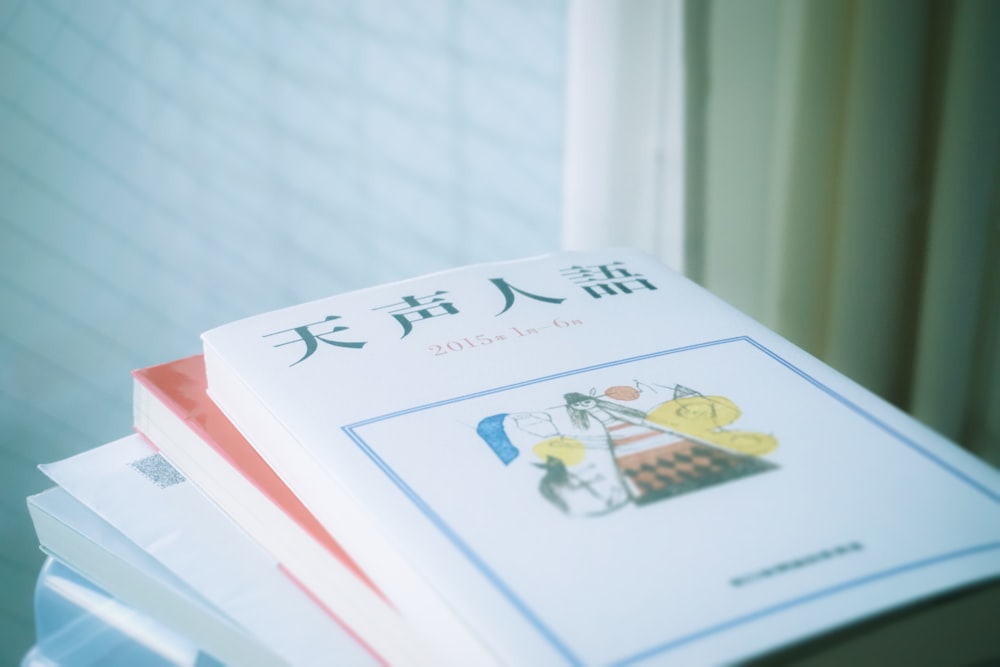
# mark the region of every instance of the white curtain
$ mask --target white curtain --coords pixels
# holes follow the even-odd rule
[[[568,83],[564,172],[564,247],[575,249],[620,244],[638,246],[660,256],[670,267],[684,269],[684,82],[681,0],[631,0],[624,3],[580,0],[569,4],[569,21],[567,71]]]
[[[661,122],[660,134],[677,133],[684,158],[651,150],[682,165],[683,183],[668,183],[663,193],[680,190],[684,206],[679,223],[664,215],[649,224],[672,229],[669,249],[618,222],[636,213],[624,204],[665,169],[643,152],[629,164],[611,147],[603,176],[590,164],[587,188],[573,162],[586,152],[576,144],[612,143],[638,125],[597,136],[574,136],[571,107],[566,194],[565,243],[624,243],[644,247],[677,265],[708,288],[941,432],[1000,465],[1000,102],[1000,3],[987,1],[859,0],[848,2],[753,0],[711,0],[681,3],[633,1],[620,3],[615,22],[605,22],[604,38],[614,48],[606,62],[628,59],[630,76],[646,82],[604,87],[616,108],[642,107]],[[645,48],[651,6],[679,6],[683,30],[664,36],[684,41],[682,51],[658,45]],[[590,86],[572,54],[584,51],[595,62],[602,48],[591,30],[570,32],[570,96]],[[629,91],[665,88],[684,99],[681,122],[650,103],[647,93],[628,98]],[[654,79],[672,67],[663,54],[679,53],[682,87]],[[571,15],[595,11],[583,0],[572,7]],[[586,230],[596,219],[604,222],[604,236]],[[634,39],[621,27],[633,25]]]

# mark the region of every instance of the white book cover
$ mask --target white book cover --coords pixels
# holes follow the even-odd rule
[[[468,267],[303,304],[226,325],[203,335],[210,396],[379,586],[458,663],[467,660],[528,664],[700,664],[746,659],[929,596],[1000,576],[1000,474],[988,466],[684,278],[634,250],[606,250]]]
[[[135,548],[130,553],[136,569],[154,574],[165,569],[181,583],[173,595],[201,601],[202,616],[227,619],[245,638],[244,642],[230,641],[215,652],[217,658],[242,664],[324,664],[336,656],[336,664],[369,666],[386,663],[357,641],[353,634],[312,600],[271,557],[139,435],[124,438],[61,461],[40,466],[44,472],[104,525],[96,527],[93,520],[80,524],[62,505],[40,504],[34,511],[47,513],[117,558],[123,543],[130,542]],[[217,624],[202,623],[189,634],[209,651],[219,645],[217,639],[235,632]],[[109,576],[98,584],[110,589],[115,588],[115,577]],[[139,607],[151,604],[148,598],[137,600]],[[57,540],[51,525],[45,534]],[[60,553],[73,565],[72,553]],[[113,591],[129,599],[129,590]],[[145,559],[137,557],[135,551],[145,554]]]

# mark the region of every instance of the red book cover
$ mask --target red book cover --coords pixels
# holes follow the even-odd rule
[[[322,546],[340,561],[361,580],[382,596],[364,572],[328,532],[212,401],[208,396],[204,361],[202,354],[143,369],[133,371],[134,378],[187,425],[202,441],[213,449]]]

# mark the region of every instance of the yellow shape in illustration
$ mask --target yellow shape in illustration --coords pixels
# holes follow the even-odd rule
[[[586,455],[586,449],[583,443],[576,439],[563,436],[558,436],[543,440],[535,445],[532,449],[533,453],[544,461],[551,457],[558,459],[567,467],[574,466],[582,462]]]
[[[745,454],[759,456],[774,450],[778,445],[777,439],[770,435],[749,431],[729,431],[723,429],[741,416],[741,410],[728,398],[721,396],[690,396],[664,402],[652,409],[647,415],[647,419],[674,431]]]
[[[667,401],[655,407],[647,416],[649,420],[683,432],[703,432],[724,427],[734,422],[742,413],[731,400],[722,396],[692,396]]]
[[[777,447],[778,443],[777,439],[771,435],[747,431],[723,431],[715,433],[708,433],[702,436],[703,439],[731,450],[745,454],[757,456],[769,453]]]

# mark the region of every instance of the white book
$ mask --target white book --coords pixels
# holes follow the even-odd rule
[[[1000,475],[992,468],[684,278],[634,250],[606,250],[468,267],[306,303],[228,324],[203,334],[209,394],[280,476],[398,607],[455,664],[705,664],[750,659],[936,595],[1000,577]]]
[[[137,434],[40,468],[61,487],[29,499],[29,508],[43,547],[101,587],[187,637],[226,664],[323,664],[335,659],[337,664],[366,666],[386,663],[357,641],[353,634],[312,600],[270,556]]]
[[[206,655],[217,656],[231,664],[257,659],[261,665],[283,665],[279,657],[215,608],[195,590],[59,486],[28,497],[27,504],[42,551],[57,559],[113,597],[103,597],[82,587],[60,587],[60,591],[80,608],[92,610],[85,630],[91,633],[103,623],[116,631],[121,641],[130,636],[152,654],[163,656],[172,664],[194,667]],[[102,645],[113,648],[92,634],[78,635],[76,626],[61,629],[58,651],[43,652],[45,659],[76,664],[85,650],[90,657],[99,657]],[[47,613],[45,609],[36,609],[36,614]]]

